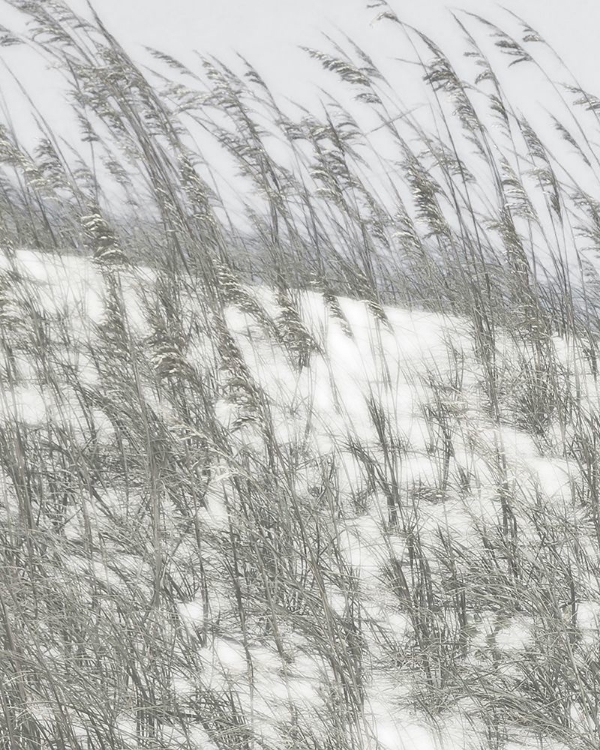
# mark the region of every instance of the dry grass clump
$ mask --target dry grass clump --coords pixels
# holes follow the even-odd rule
[[[419,746],[595,748],[599,742],[600,514],[598,510],[598,275],[594,263],[600,224],[595,148],[597,100],[572,81],[559,90],[551,120],[556,137],[544,138],[510,102],[503,61],[542,77],[548,46],[529,25],[510,17],[511,34],[470,13],[456,17],[468,60],[459,72],[432,39],[405,24],[385,2],[376,3],[380,21],[392,24],[419,69],[431,105],[424,119],[404,108],[379,64],[351,42],[308,54],[349,89],[353,104],[332,100],[320,115],[283,108],[251,65],[241,60],[239,72],[205,58],[197,72],[155,51],[159,71],[143,73],[93,11],[84,19],[58,1],[9,0],[30,21],[26,37],[2,30],[1,46],[30,45],[63,72],[84,147],[67,146],[35,110],[40,139],[30,152],[7,124],[0,128],[0,655],[0,748],[17,748],[390,748]],[[232,198],[209,159],[192,147],[199,130],[237,172]],[[390,169],[381,175],[379,152]]]

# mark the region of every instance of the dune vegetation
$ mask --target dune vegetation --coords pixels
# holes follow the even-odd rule
[[[465,53],[454,64],[424,32],[410,27],[384,1],[372,3],[373,13],[411,56],[393,81],[363,49],[345,38],[305,52],[325,70],[331,89],[318,113],[280,101],[246,59],[236,69],[200,55],[196,70],[157,50],[151,67],[136,63],[96,12],[80,17],[60,0],[8,0],[27,29],[0,28],[2,60],[27,47],[61,74],[78,141],[59,133],[22,89],[38,131],[30,148],[5,110],[0,132],[0,742],[2,750],[173,748],[212,750],[465,750],[591,750],[600,746],[600,403],[599,390],[600,282],[599,99],[584,91],[558,59],[563,78],[555,83],[545,72],[554,52],[529,24],[507,14],[507,31],[473,14],[448,15]],[[505,73],[517,69],[553,95],[528,118],[512,101]],[[403,107],[401,89],[405,75],[424,87],[426,112]]]

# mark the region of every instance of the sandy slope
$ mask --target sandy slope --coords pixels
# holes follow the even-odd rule
[[[494,599],[494,586],[483,582],[487,537],[495,544],[503,526],[497,458],[501,454],[518,524],[522,591],[528,591],[527,570],[535,570],[550,525],[577,530],[557,551],[571,562],[577,582],[575,661],[582,670],[597,647],[598,581],[591,566],[578,565],[573,538],[598,562],[597,548],[585,509],[573,501],[580,470],[564,456],[562,430],[550,424],[544,445],[510,421],[511,396],[520,381],[515,346],[507,336],[501,352],[507,397],[506,421],[498,429],[488,414],[469,327],[464,321],[416,311],[386,309],[387,323],[378,320],[365,302],[340,298],[341,321],[315,292],[297,294],[302,327],[312,338],[309,366],[299,368],[293,351],[233,304],[225,310],[224,319],[265,409],[288,476],[280,475],[288,497],[295,498],[313,552],[309,554],[292,532],[299,524],[265,489],[258,506],[241,507],[232,486],[270,461],[262,422],[236,396],[235,373],[223,366],[211,324],[192,297],[180,300],[180,323],[187,336],[177,352],[194,372],[220,379],[212,407],[227,439],[228,455],[213,450],[200,480],[205,492],[202,503],[184,512],[175,491],[179,474],[164,482],[159,539],[164,567],[180,585],[165,612],[164,637],[172,699],[189,719],[163,724],[160,746],[210,748],[234,743],[193,712],[201,694],[234,696],[246,726],[269,747],[308,747],[307,736],[323,747],[345,729],[355,745],[371,749],[489,747],[479,699],[463,684],[485,673],[489,684],[520,687],[525,679],[519,661],[538,644],[544,613],[534,611],[535,596],[520,610]],[[2,259],[4,337],[0,412],[7,436],[15,423],[22,425],[35,464],[36,436],[52,440],[59,426],[81,447],[83,463],[97,466],[96,493],[81,501],[75,488],[59,525],[53,528],[42,504],[37,504],[38,523],[61,559],[50,572],[60,590],[78,590],[84,603],[94,577],[109,599],[130,601],[141,610],[151,598],[153,575],[150,523],[144,481],[136,475],[125,481],[118,459],[108,461],[119,442],[119,422],[108,402],[130,397],[113,391],[118,380],[105,362],[116,359],[106,329],[106,274],[86,260],[20,252],[14,262]],[[157,327],[147,309],[154,304],[160,318],[155,272],[136,270],[118,274],[128,331],[148,372],[140,370],[146,406],[177,446],[183,417],[166,379],[155,375],[166,354],[149,338]],[[337,662],[353,680],[360,673],[360,717],[332,723]],[[249,567],[242,590],[248,609],[245,635],[239,619],[231,572],[231,528],[237,529]],[[138,746],[131,702],[115,698],[114,728],[123,746]],[[2,523],[17,524],[22,512],[18,493],[5,461],[2,482]],[[276,296],[268,289],[245,290],[275,322],[281,313]],[[505,747],[538,747],[536,733],[512,726]],[[428,678],[448,706],[426,714]],[[278,575],[305,586],[300,604],[289,590],[276,591]],[[428,645],[416,637],[415,616],[426,609],[430,632]],[[555,341],[556,359],[568,369],[575,353],[567,342]],[[47,664],[63,670],[64,655],[57,644],[47,651]],[[190,579],[200,558],[207,574],[207,592]],[[425,648],[438,673],[429,677],[416,654]],[[258,553],[269,570],[281,568],[268,585],[262,583]],[[279,625],[279,647],[264,614],[274,611]],[[51,708],[40,698],[38,720],[51,722]],[[581,696],[571,695],[569,711],[581,718]],[[433,591],[423,594],[423,565],[426,560]],[[349,622],[360,625],[360,648],[353,643]],[[458,550],[452,575],[446,539]],[[408,586],[404,592],[390,570],[401,569]],[[456,603],[460,590],[467,591],[462,621]],[[112,616],[109,606],[97,621],[98,633]],[[259,516],[271,513],[275,526],[259,526]],[[81,737],[86,733],[81,716],[72,722]],[[200,526],[201,546],[192,530],[192,514]],[[537,524],[536,508],[544,504],[544,525]],[[87,452],[92,437],[98,446],[95,460]],[[345,631],[332,661],[331,645]],[[118,632],[114,622],[106,626],[107,638]],[[430,596],[432,604],[415,605],[420,596]],[[415,564],[414,535],[422,555]],[[544,748],[561,746],[549,737]],[[183,461],[182,476],[193,471]]]

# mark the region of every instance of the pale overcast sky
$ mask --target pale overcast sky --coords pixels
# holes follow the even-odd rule
[[[114,34],[133,52],[146,44],[191,61],[189,54],[193,49],[231,59],[233,49],[241,52],[267,77],[273,86],[285,90],[306,85],[306,73],[302,63],[302,53],[295,49],[299,44],[314,45],[319,43],[321,32],[334,34],[337,27],[372,50],[385,49],[385,34],[379,25],[371,24],[376,12],[367,8],[368,0],[93,0],[93,5]],[[460,8],[476,12],[497,21],[507,18],[500,5],[520,14],[542,33],[565,59],[588,88],[595,88],[599,68],[600,2],[596,0],[504,0],[501,4],[488,0],[391,0],[390,5],[402,19],[433,35],[437,40],[451,45],[460,39],[451,24],[448,9]],[[11,27],[15,22],[14,12],[0,0],[0,24]],[[86,0],[69,0],[74,9],[85,9]]]
[[[277,64],[280,55],[288,47],[315,36],[319,30],[332,30],[336,25],[351,34],[369,34],[368,26],[376,11],[367,9],[368,0],[95,0],[94,6],[114,30],[133,42],[169,47],[173,50],[190,48],[209,49],[214,52],[230,49],[242,50],[248,56],[258,57],[267,65]],[[503,6],[522,15],[551,40],[565,54],[597,68],[598,32],[600,28],[600,4],[595,0],[508,0],[498,3],[487,0],[391,0],[390,5],[402,19],[439,35],[448,29],[448,8],[460,8],[501,19]],[[83,7],[83,0],[72,0],[72,7]]]
[[[315,64],[307,60],[299,45],[324,47],[323,32],[340,39],[340,31],[357,40],[378,61],[406,54],[407,47],[394,25],[372,23],[378,11],[367,8],[369,0],[91,0],[108,27],[134,57],[143,56],[143,45],[161,49],[193,66],[199,64],[191,50],[213,55],[235,65],[234,51],[239,51],[253,64],[277,93],[309,105],[317,95],[317,85],[322,83]],[[598,40],[600,36],[600,0],[503,0],[503,6],[521,15],[549,41],[589,91],[600,94]],[[498,3],[488,0],[390,0],[390,5],[402,19],[428,33],[456,60],[464,48],[460,33],[452,21],[450,10],[460,8],[478,13],[503,25],[510,24],[510,18]],[[39,63],[34,65],[20,48],[1,49],[1,55],[55,122],[60,116],[58,79],[42,72]],[[529,79],[528,89],[524,80],[531,74],[521,72],[522,66],[516,66],[512,75],[516,90],[522,85],[523,96],[544,100],[544,91]],[[0,0],[0,24],[12,28],[19,25],[18,15]],[[398,66],[399,94],[410,102],[410,84]],[[72,8],[85,12],[86,0],[69,0]],[[5,75],[2,91],[10,94],[11,82]],[[18,122],[21,113],[15,107],[11,113]],[[69,137],[66,119],[64,137]]]
[[[317,44],[320,31],[333,32],[337,27],[362,42],[378,47],[382,41],[379,29],[370,23],[377,11],[367,9],[368,0],[95,0],[95,7],[114,32],[132,44],[160,47],[175,54],[194,49],[211,52],[218,56],[234,50],[240,51],[264,72],[268,72],[275,85],[284,84],[299,55],[293,51],[295,44]],[[484,0],[391,0],[390,4],[400,17],[442,40],[445,35],[457,35],[449,22],[448,8],[463,8],[500,21],[505,17],[501,5],[521,15],[543,34],[576,71],[586,86],[593,86],[599,71],[600,2],[596,0],[504,0],[500,3]],[[74,7],[83,5],[83,0],[72,0]]]

